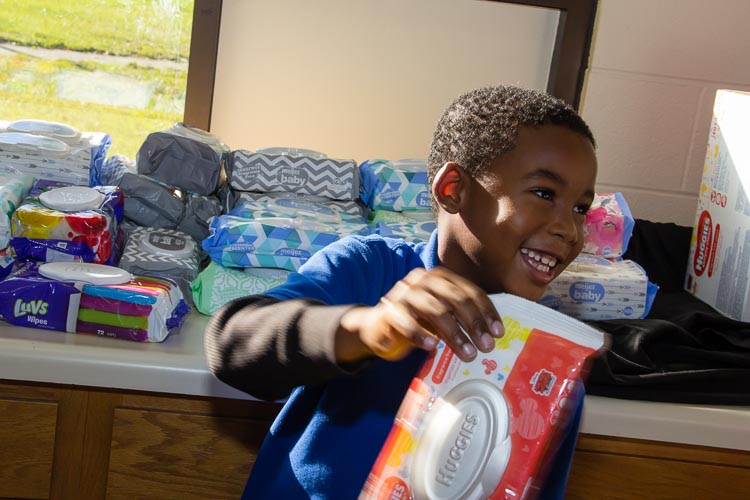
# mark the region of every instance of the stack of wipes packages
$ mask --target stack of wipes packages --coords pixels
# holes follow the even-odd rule
[[[223,305],[237,298],[250,295],[261,294],[275,287],[285,283],[290,271],[283,269],[250,267],[242,269],[237,269],[224,267],[212,261],[191,284],[195,308],[205,315],[212,315]]]
[[[191,237],[185,233],[174,230],[140,227],[136,227],[129,232],[127,243],[120,260],[119,267],[133,274],[171,279],[178,284],[189,305],[192,303],[190,288],[190,283],[197,277],[199,269],[199,247]]]
[[[443,343],[429,356],[409,387],[394,420],[392,427],[360,493],[359,500],[392,499],[529,499],[538,497],[545,480],[546,466],[559,448],[571,418],[583,396],[582,381],[587,361],[604,343],[603,334],[592,327],[518,297],[501,294],[490,297],[501,315],[505,330],[504,338],[495,340],[495,347],[490,353],[480,353],[472,362],[463,362]]]
[[[364,161],[360,166],[360,174],[362,178],[362,187],[360,195],[364,203],[372,210],[369,219],[378,235],[399,238],[414,242],[427,241],[435,228],[434,215],[431,209],[431,197],[426,160],[414,159],[405,159],[394,161],[378,159]]]
[[[658,289],[656,285],[650,282],[644,270],[636,262],[621,259],[626,250],[635,222],[621,193],[596,194],[591,208],[587,214],[584,225],[584,246],[581,254],[554,280],[550,283],[540,303],[581,320],[637,319],[647,317]]]
[[[0,174],[0,249],[6,249],[10,243],[11,225],[11,218],[16,209],[27,196],[34,183],[34,179],[27,175],[18,175]]]
[[[67,186],[57,182],[42,179],[37,181],[27,198],[12,216],[11,229],[12,235],[11,246],[18,259],[33,259],[50,262],[61,261],[78,261],[108,264],[115,264],[119,257],[118,247],[120,235],[119,227],[123,211],[123,195],[116,186],[97,186],[93,188],[81,186]]]
[[[73,263],[51,263],[39,265],[30,262],[20,264],[12,275],[0,283],[0,318],[15,325],[69,332],[79,332],[146,342],[161,342],[171,333],[177,331],[190,309],[185,303],[178,286],[167,278],[158,278],[133,276],[121,269],[95,264]]]
[[[217,195],[225,182],[226,175],[224,169],[225,156],[230,150],[219,138],[209,133],[182,123],[176,123],[170,129],[150,134],[140,148],[135,161],[136,173],[117,164],[108,167],[112,174],[120,176],[118,184],[125,194],[125,218],[136,225],[168,229],[178,229],[189,234],[198,242],[208,236],[208,220],[222,212],[222,204]]]
[[[315,252],[345,236],[352,234],[371,234],[365,219],[363,206],[359,200],[359,173],[355,161],[330,159],[324,153],[293,148],[267,148],[255,152],[240,150],[231,152],[227,163],[230,192],[227,197],[230,206],[227,213],[210,219],[209,234],[201,245],[216,265],[210,265],[193,284],[193,300],[200,311],[211,313],[229,300],[248,293],[261,293],[284,282],[288,272],[298,270]]]
[[[38,179],[47,179],[73,185],[91,186],[102,184],[96,175],[111,145],[111,138],[107,133],[91,132],[80,132],[70,125],[39,120],[20,120],[12,122],[0,122],[0,171],[12,174],[26,174]]]

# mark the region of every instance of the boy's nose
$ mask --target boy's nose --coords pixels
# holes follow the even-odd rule
[[[550,231],[554,234],[562,239],[567,243],[572,244],[576,244],[579,238],[582,238],[582,229],[576,220],[576,215],[571,212],[570,214],[566,214],[562,211],[555,211],[552,213],[553,219],[551,222]]]

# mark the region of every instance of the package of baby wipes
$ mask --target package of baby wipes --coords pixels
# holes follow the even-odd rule
[[[359,171],[355,161],[347,159],[338,159],[300,154],[287,154],[283,151],[259,152],[238,150],[230,152],[227,164],[227,176],[232,189],[238,191],[248,191],[265,193],[276,192],[295,193],[323,197],[335,200],[354,200],[359,197],[360,183]]]
[[[609,258],[620,258],[625,252],[632,234],[635,222],[622,193],[597,193],[590,209],[586,214],[584,226],[584,246],[582,252]]]
[[[370,227],[366,224],[355,224],[343,222],[338,224],[326,224],[298,218],[273,217],[254,219],[247,219],[229,215],[221,215],[212,219],[209,226],[210,234],[201,244],[214,262],[226,267],[242,268],[247,267],[264,267],[279,268],[295,271],[317,251],[345,236],[355,234],[370,234]]]
[[[17,258],[22,259],[29,258],[51,262],[58,261],[79,261],[112,264],[120,257],[116,249],[123,209],[123,194],[117,186],[98,186],[91,188],[83,186],[72,186],[40,178],[36,183],[23,203],[13,214],[11,225],[11,246]]]
[[[24,262],[18,264],[7,279],[0,281],[0,319],[14,325],[19,326],[68,332],[75,332],[81,291],[72,283],[61,282],[43,277],[38,273],[38,263]]]
[[[364,162],[359,167],[362,180],[361,198],[372,210],[388,210],[392,211],[415,210],[431,211],[431,199],[426,160],[410,159],[391,161],[380,159],[372,159]]]
[[[596,256],[582,253],[554,280],[550,284],[539,303],[581,320],[636,319],[645,318],[649,312],[658,290],[657,286],[649,281],[645,271],[635,262],[630,260],[612,261]]]
[[[68,332],[88,333],[137,341],[160,342],[179,328],[190,309],[185,303],[176,282],[165,278],[134,276],[118,268],[96,264],[78,263],[46,263],[23,262],[19,264],[10,277],[0,282],[0,318],[15,325]]]
[[[416,243],[428,241],[432,233],[437,227],[437,223],[433,221],[419,222],[416,221],[408,223],[393,223],[377,222],[375,226],[375,233],[385,237],[397,238]]]
[[[325,223],[332,223],[349,222],[360,223],[364,222],[364,207],[356,201],[345,201],[333,200],[324,197],[292,193],[248,193],[240,193],[234,207],[226,213],[239,217],[248,218],[260,218],[257,214],[262,214],[286,217],[301,217]]]
[[[495,341],[495,349],[489,353],[480,353],[473,362],[463,362],[442,343],[427,360],[411,384],[398,411],[392,428],[361,492],[359,499],[409,498],[470,499],[536,498],[544,479],[545,467],[582,395],[581,376],[586,360],[604,345],[603,334],[589,326],[537,304],[515,296],[501,294],[490,296],[503,320],[505,335]]]
[[[188,304],[191,305],[190,283],[197,277],[200,265],[199,252],[201,247],[187,234],[176,230],[141,227],[136,227],[131,230],[119,263],[119,267],[133,274],[163,278],[170,278],[178,284]]]
[[[163,342],[169,335],[177,332],[190,310],[176,282],[168,278],[159,278],[151,276],[134,276],[129,280],[120,284],[102,285],[84,284],[81,291],[80,307],[77,315],[76,332],[142,342]]]
[[[266,268],[255,268],[235,269],[223,267],[212,261],[198,276],[191,284],[193,300],[196,309],[204,315],[211,315],[228,302],[240,297],[265,293],[270,289],[285,283],[290,272],[284,269]]]
[[[34,183],[34,178],[27,175],[20,175],[0,174],[0,249],[4,249],[9,245],[11,232],[11,219],[13,214],[17,208],[26,197]]]

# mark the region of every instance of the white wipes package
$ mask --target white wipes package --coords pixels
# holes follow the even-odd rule
[[[643,318],[648,314],[657,289],[656,285],[650,283],[643,269],[636,263],[630,260],[612,261],[600,257],[587,254],[580,254],[567,269],[551,282],[539,303],[578,319],[587,320],[629,319]]]

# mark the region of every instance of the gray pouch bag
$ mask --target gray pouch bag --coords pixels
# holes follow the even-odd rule
[[[126,172],[121,178],[119,186],[123,192],[125,199],[123,215],[128,220],[137,225],[159,228],[175,228],[182,219],[185,211],[185,203],[184,194],[170,189],[146,177]]]
[[[177,229],[186,233],[193,237],[198,242],[200,242],[209,236],[209,224],[208,222],[210,218],[221,214],[222,209],[220,200],[214,196],[189,195],[186,208],[183,218],[177,227]]]
[[[204,195],[213,194],[217,189],[222,179],[223,155],[207,144],[185,137],[166,132],[155,132],[148,135],[137,154],[136,165],[138,173],[183,190]]]

